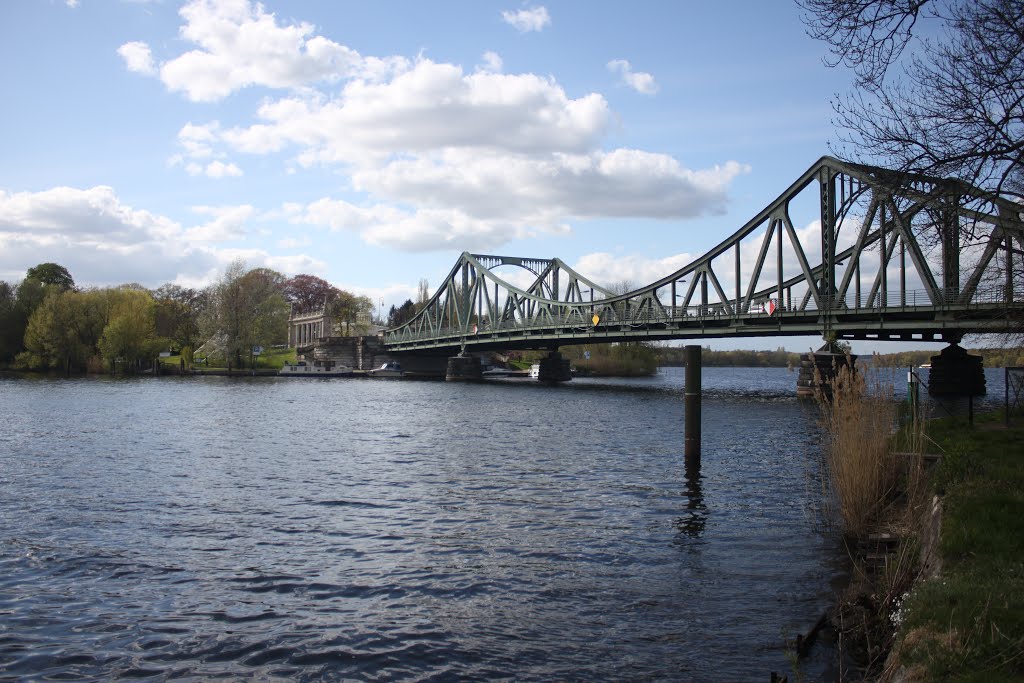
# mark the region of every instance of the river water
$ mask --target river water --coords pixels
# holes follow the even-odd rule
[[[474,385],[388,380],[247,378],[65,379],[0,377],[0,680],[222,679],[287,680],[767,680],[771,671],[793,674],[785,646],[824,612],[844,563],[838,544],[817,522],[819,449],[815,413],[794,398],[795,375],[783,369],[704,369],[702,473],[687,479],[683,464],[683,370],[666,368],[648,380],[577,380],[556,388],[515,380]],[[829,676],[827,648],[805,666],[811,680]]]

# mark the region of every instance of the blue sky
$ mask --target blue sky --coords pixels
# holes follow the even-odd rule
[[[236,258],[291,274],[310,273],[389,306],[414,296],[419,278],[441,282],[461,252],[562,258],[599,282],[642,284],[673,271],[731,234],[824,154],[835,137],[830,100],[849,86],[849,73],[824,66],[825,46],[807,37],[794,2],[412,2],[272,1],[12,0],[0,8],[0,72],[5,104],[0,110],[0,279],[17,282],[28,268],[45,260],[65,264],[80,285],[208,285]],[[741,340],[732,346],[807,348],[790,340]]]

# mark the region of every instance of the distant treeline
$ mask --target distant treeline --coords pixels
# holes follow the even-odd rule
[[[736,350],[724,351],[716,351],[704,346],[701,356],[702,366],[723,367],[799,367],[799,353],[789,352],[781,347],[773,351]],[[661,347],[656,349],[659,359],[659,366],[685,366],[685,349],[681,347]]]
[[[1024,348],[989,348],[973,349],[967,348],[968,353],[982,357],[984,366],[988,368],[1015,367],[1024,366]],[[919,366],[930,362],[931,357],[939,354],[940,350],[909,351],[878,355],[877,365],[884,367],[902,367]]]
[[[716,351],[704,346],[702,350],[702,365],[712,367],[799,367],[801,353],[789,352],[781,347],[773,351],[736,350],[724,351]],[[931,357],[939,354],[941,349],[933,349],[860,356],[865,360],[873,358],[873,363],[881,367],[900,367],[919,366],[930,362]],[[969,353],[981,356],[985,367],[991,368],[1004,367],[1024,367],[1024,348],[996,349],[986,348],[984,349],[968,349]],[[685,351],[683,347],[660,347],[655,349],[659,366],[685,366]]]

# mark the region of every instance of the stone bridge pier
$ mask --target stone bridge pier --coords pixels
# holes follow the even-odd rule
[[[930,358],[931,367],[929,373],[928,391],[931,396],[977,396],[986,394],[986,382],[982,357],[970,355],[954,341],[937,355]]]
[[[314,360],[331,360],[336,364],[349,366],[358,371],[367,371],[378,367],[387,362],[396,361],[400,363],[408,376],[428,378],[445,378],[449,354],[409,353],[390,353],[378,336],[363,336],[361,337],[325,337],[318,339],[312,353]]]

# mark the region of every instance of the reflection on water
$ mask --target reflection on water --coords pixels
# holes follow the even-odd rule
[[[791,670],[784,644],[815,621],[830,601],[830,583],[845,563],[837,543],[815,525],[819,437],[816,414],[794,398],[795,375],[784,370],[704,369],[702,470],[687,474],[683,465],[682,370],[670,369],[644,380],[579,379],[554,389],[523,381],[479,384],[210,378],[145,380],[0,378],[0,633],[0,678],[140,679],[455,680],[755,680]],[[811,681],[825,676],[827,652],[808,664]]]

